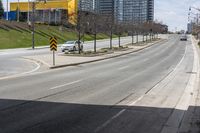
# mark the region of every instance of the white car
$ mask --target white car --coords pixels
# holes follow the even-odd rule
[[[180,38],[181,41],[187,41],[187,35],[186,34],[182,34]]]
[[[61,45],[61,50],[62,52],[69,51],[75,51],[79,50],[78,43],[78,41],[69,41],[65,42],[65,43]],[[83,48],[83,42],[81,42],[80,45],[80,49],[82,52]]]

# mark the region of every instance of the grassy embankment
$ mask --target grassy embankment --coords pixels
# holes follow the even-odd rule
[[[7,22],[3,21],[5,22],[3,23],[0,22],[0,49],[20,48],[24,48],[31,47],[32,43],[32,37],[31,30],[24,24],[18,24],[15,22]],[[50,36],[56,36],[58,39],[58,43],[61,44],[66,41],[71,40],[77,40],[77,34],[76,32],[69,29],[63,28],[62,29],[58,26],[38,25],[36,25],[35,42],[35,46],[48,46],[49,44],[49,40]],[[109,38],[109,36],[104,34],[98,34],[97,37],[97,39],[102,39]],[[86,41],[93,40],[93,36],[91,35],[85,35],[84,40]]]

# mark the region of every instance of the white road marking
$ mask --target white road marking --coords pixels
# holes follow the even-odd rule
[[[7,53],[2,52],[4,53],[0,52],[0,56],[3,55],[7,55]]]
[[[75,81],[61,85],[56,86],[49,89],[50,90],[58,89],[59,88],[70,85],[77,83],[83,80],[78,80],[76,81]]]
[[[138,102],[143,98],[144,98],[145,95],[143,95],[137,99],[133,102],[132,101],[129,105],[128,103],[128,106],[132,106],[136,104]]]
[[[111,123],[111,121],[118,117],[127,110],[125,109],[122,110],[108,120],[102,125],[97,128],[94,132],[95,133],[99,132],[99,131],[105,127],[110,123]]]
[[[36,71],[40,68],[40,64],[34,61],[31,62],[33,62],[38,66],[34,69],[30,71],[22,73],[22,75],[32,73]]]
[[[118,69],[119,70],[123,70],[129,67],[130,66],[124,66]]]
[[[30,71],[25,72],[13,75],[0,78],[0,80],[6,79],[19,77],[24,75],[32,73],[36,71],[41,67],[40,64],[35,61],[29,60],[29,62],[31,62],[35,64],[36,64],[37,67]]]

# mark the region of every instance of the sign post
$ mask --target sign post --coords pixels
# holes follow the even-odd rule
[[[53,51],[53,66],[55,66],[55,51],[57,51],[57,38],[55,37],[51,37],[50,40],[50,50]]]

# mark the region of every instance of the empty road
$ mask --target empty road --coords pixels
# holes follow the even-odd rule
[[[191,76],[195,74],[193,71],[194,57],[194,50],[191,41],[179,41],[179,36],[173,35],[167,40],[152,46],[139,52],[107,60],[94,63],[64,68],[55,70],[32,74],[20,77],[0,80],[0,133],[159,133],[169,131],[167,128],[176,128],[176,124],[180,124],[181,120],[172,125],[169,120],[177,117],[173,117],[174,112],[180,119],[187,106],[186,102],[179,108],[175,108],[181,104],[182,100],[187,101],[188,96],[185,92],[187,85],[190,81]],[[186,98],[182,96],[186,94]]]

